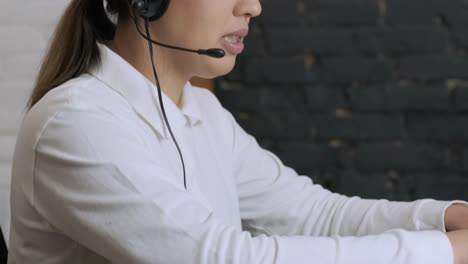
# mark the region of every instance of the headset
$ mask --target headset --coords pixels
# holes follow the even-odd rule
[[[132,8],[138,12],[138,13],[141,17],[149,19],[149,21],[154,21],[162,17],[167,10],[169,6],[170,2],[170,0],[136,0],[132,1]]]
[[[162,17],[166,12],[170,4],[170,0],[129,0],[132,8],[134,21],[139,34],[148,41],[150,56],[153,72],[158,90],[158,95],[161,109],[164,119],[166,125],[179,154],[181,161],[183,170],[184,184],[185,189],[187,190],[186,179],[186,173],[184,160],[180,148],[169,124],[166,114],[162,99],[161,91],[161,87],[157,73],[156,67],[154,62],[153,49],[153,44],[167,48],[204,55],[215,58],[223,58],[225,55],[225,51],[217,48],[207,49],[201,49],[197,50],[180,47],[166,44],[153,40],[150,33],[149,26],[150,22],[155,21]],[[140,27],[140,21],[141,17],[144,21],[145,29],[145,33],[143,33]]]
[[[132,7],[135,21],[138,22],[140,17],[150,22],[155,21],[162,17],[168,9],[171,0],[131,0]],[[197,50],[184,48],[176,46],[170,45],[155,41],[146,35],[142,33],[138,23],[137,24],[137,28],[139,32],[142,37],[155,44],[163,47],[173,49],[196,53],[202,55],[206,55],[215,58],[221,58],[225,56],[225,51],[221,49],[216,48],[208,49],[201,49]]]

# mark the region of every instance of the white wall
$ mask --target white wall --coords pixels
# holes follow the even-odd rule
[[[30,92],[43,54],[47,45],[48,40],[54,29],[57,22],[69,0],[18,0],[14,1],[0,0],[0,191],[9,191],[11,163],[17,131]]]

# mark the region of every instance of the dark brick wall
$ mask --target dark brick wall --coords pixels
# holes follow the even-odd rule
[[[385,198],[393,200],[410,200],[429,197],[439,199],[468,199],[468,66],[468,0],[263,0],[263,15],[253,21],[250,34],[246,40],[247,50],[239,59],[235,70],[224,78],[217,80],[216,92],[223,104],[231,111],[242,126],[257,138],[262,146],[275,152],[286,164],[333,191],[368,198]]]

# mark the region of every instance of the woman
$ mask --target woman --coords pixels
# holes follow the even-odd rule
[[[210,78],[226,74],[232,69],[241,50],[250,19],[261,13],[259,0],[188,0],[144,1],[108,0],[107,11],[118,21],[115,26],[108,17],[101,1],[92,0],[72,0],[61,20],[44,61],[31,98],[31,107],[23,121],[15,152],[11,196],[12,218],[9,263],[253,263],[281,264],[320,263],[352,264],[379,263],[468,263],[463,248],[467,246],[468,210],[465,201],[438,201],[427,199],[410,202],[394,202],[346,197],[326,190],[282,164],[275,155],[259,147],[254,138],[246,133],[210,92],[193,86],[187,81],[195,76]],[[215,58],[149,44],[150,40],[193,48],[224,49],[225,57]],[[210,50],[216,57],[223,54],[218,50]],[[157,69],[155,75],[152,60]]]

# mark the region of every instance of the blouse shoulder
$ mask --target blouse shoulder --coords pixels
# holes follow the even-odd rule
[[[131,109],[122,97],[110,89],[106,89],[105,85],[86,73],[76,78],[70,80],[52,89],[46,94],[30,109],[25,113],[19,129],[18,139],[28,139],[29,146],[35,146],[41,136],[47,129],[53,119],[60,115],[63,117],[73,117],[80,113],[89,113],[108,118],[115,118],[117,121],[123,112],[130,113]]]

